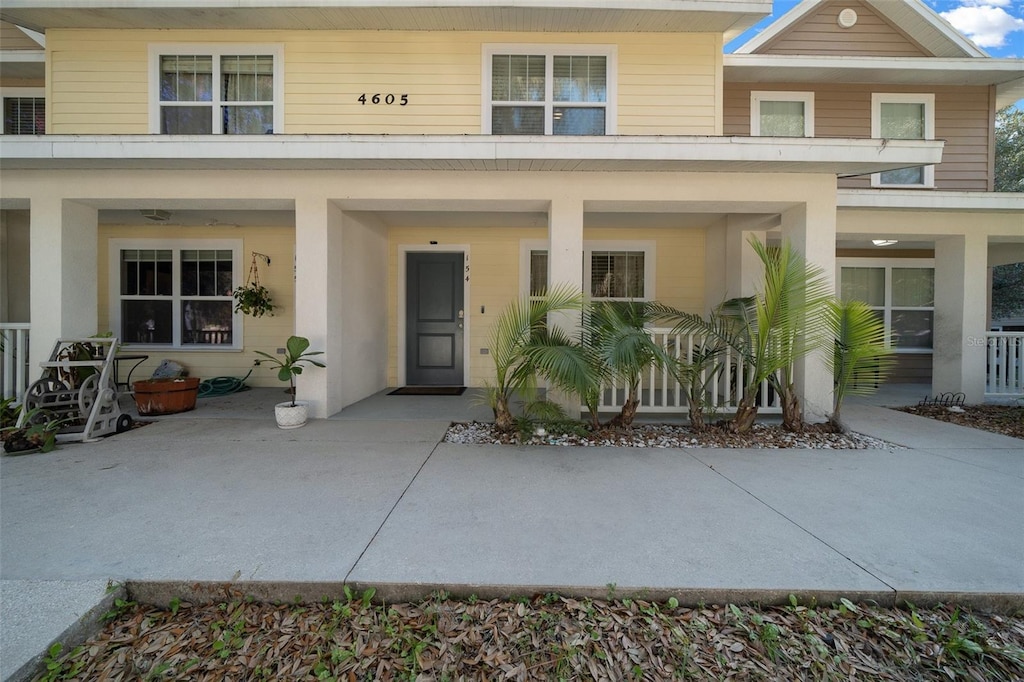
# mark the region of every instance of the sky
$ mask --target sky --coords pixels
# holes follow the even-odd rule
[[[1010,58],[1024,58],[1024,0],[923,0],[955,27],[993,57]],[[731,52],[759,31],[796,5],[799,0],[775,0],[773,4],[773,14],[726,46],[726,51]],[[904,0],[886,0],[893,2],[899,2]]]

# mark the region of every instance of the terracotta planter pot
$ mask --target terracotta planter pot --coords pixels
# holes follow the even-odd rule
[[[200,380],[198,377],[185,377],[178,379],[152,379],[133,382],[134,397],[139,415],[157,415],[172,414],[191,410],[195,408]]]

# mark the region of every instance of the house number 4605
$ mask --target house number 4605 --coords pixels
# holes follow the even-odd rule
[[[408,94],[397,95],[393,94],[379,94],[368,95],[364,93],[357,99],[362,105],[371,104],[376,105],[380,104],[391,105],[397,104],[400,106],[406,106],[408,103]]]

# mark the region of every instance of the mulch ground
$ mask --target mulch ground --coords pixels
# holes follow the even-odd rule
[[[791,680],[1011,680],[1024,678],[1024,618],[965,612],[945,605],[932,609],[887,609],[847,602],[829,606],[797,605],[761,608],[731,605],[690,608],[638,600],[580,600],[549,595],[514,601],[451,600],[440,594],[419,603],[372,604],[368,594],[316,605],[264,605],[243,600],[203,606],[177,602],[165,609],[120,602],[101,634],[62,657],[55,650],[48,660],[47,679],[102,680],[320,680],[351,682],[369,680],[657,680],[682,679]]]
[[[935,405],[911,406],[894,409],[938,420],[997,433],[1017,438],[1024,439],[1024,406],[994,405],[986,405],[966,406],[956,409]]]

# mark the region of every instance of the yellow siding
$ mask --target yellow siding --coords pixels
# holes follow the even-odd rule
[[[399,247],[425,244],[437,240],[440,251],[447,245],[468,245],[470,257],[469,306],[467,313],[470,328],[464,351],[469,354],[470,375],[466,385],[479,386],[493,378],[493,363],[490,355],[480,355],[480,349],[487,348],[491,325],[506,305],[520,295],[520,240],[546,240],[547,228],[498,229],[426,228],[402,228],[389,231],[389,281],[393,285],[388,295],[388,385],[398,385],[399,301],[404,300],[399,289],[402,252]],[[656,240],[655,293],[658,300],[689,312],[701,312],[704,304],[704,229],[641,229],[589,228],[584,230],[584,240]],[[480,313],[482,305],[486,312]]]
[[[271,267],[259,262],[260,281],[270,290],[275,306],[274,316],[258,318],[243,316],[242,328],[244,347],[242,351],[198,351],[174,349],[149,351],[150,359],[133,374],[133,379],[148,377],[161,359],[171,359],[187,367],[191,375],[206,378],[217,376],[243,376],[252,368],[256,350],[274,353],[294,331],[294,228],[286,227],[206,228],[199,235],[197,228],[126,225],[100,225],[98,240],[98,332],[110,330],[111,313],[109,295],[109,281],[112,269],[109,259],[109,240],[117,238],[138,239],[144,237],[159,239],[243,239],[240,280],[244,282],[253,250],[271,257]],[[255,369],[246,383],[257,386],[281,386],[275,375],[267,366]]]
[[[720,129],[721,39],[714,34],[607,34],[318,31],[179,31],[57,30],[48,31],[48,54],[50,62],[51,132],[71,134],[139,134],[148,132],[148,48],[151,43],[246,43],[284,45],[285,133],[295,134],[477,134],[481,133],[482,49],[487,43],[525,43],[617,45],[618,52],[618,133],[623,134],[716,134]],[[356,99],[362,94],[409,94],[409,105],[361,105]]]

